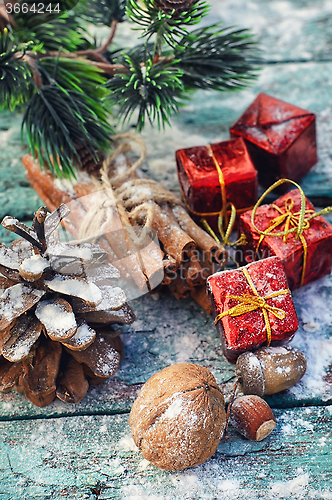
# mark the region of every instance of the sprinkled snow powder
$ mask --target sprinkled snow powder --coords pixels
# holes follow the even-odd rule
[[[75,343],[75,345],[80,346],[88,344],[96,335],[96,333],[90,326],[85,323],[84,323],[80,326],[79,326],[77,331],[75,335],[70,339],[70,343]]]
[[[69,312],[64,310],[64,308],[54,303],[49,303],[46,301],[38,304],[36,311],[36,315],[40,321],[44,324],[47,330],[56,330],[62,332],[64,332],[76,327],[75,316],[73,312]]]
[[[173,402],[164,413],[163,416],[163,418],[176,418],[181,412],[183,408],[183,400],[180,398],[178,398],[173,401]]]
[[[95,284],[81,280],[77,279],[67,279],[61,276],[59,276],[50,281],[45,281],[46,284],[51,290],[68,295],[79,297],[88,302],[97,304],[101,302],[103,297],[101,291]]]
[[[20,263],[17,259],[15,253],[5,247],[0,247],[0,262],[3,266],[8,267],[8,268],[17,270],[19,269]]]
[[[49,265],[48,261],[39,255],[35,255],[31,257],[26,259],[21,263],[20,269],[28,273],[30,273],[36,275],[41,274]]]
[[[303,495],[305,492],[305,490],[309,483],[309,476],[306,472],[306,474],[299,475],[299,476],[289,481],[278,481],[270,485],[271,489],[272,499],[276,494],[276,498],[291,498],[294,496]]]
[[[81,245],[74,246],[70,246],[62,244],[58,244],[51,248],[51,255],[57,255],[63,257],[72,257],[88,261],[92,260],[92,255],[91,248]]]
[[[33,338],[34,339],[27,338],[23,343],[21,340],[21,343],[18,348],[16,345],[15,349],[11,349],[10,352],[10,361],[12,362],[16,362],[21,360],[28,355],[31,348],[31,346],[35,339]]]
[[[23,295],[25,293],[29,293],[30,289],[24,285],[18,284],[5,290],[2,296],[4,303],[0,305],[0,315],[4,316],[7,319],[12,319],[15,315],[15,311],[18,311],[24,308],[24,304]]]
[[[120,440],[118,444],[120,449],[124,451],[133,451],[138,452],[139,450],[140,449],[136,446],[134,441],[131,435],[127,435],[120,439]]]

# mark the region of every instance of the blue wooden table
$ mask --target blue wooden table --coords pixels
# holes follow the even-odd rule
[[[0,394],[0,500],[33,499],[172,499],[332,499],[332,275],[295,291],[294,298],[300,322],[300,328],[291,344],[306,353],[308,361],[307,373],[296,387],[268,399],[277,419],[277,427],[267,439],[259,443],[250,442],[231,430],[230,439],[221,442],[215,455],[201,466],[179,472],[160,471],[143,459],[132,440],[128,423],[128,413],[140,387],[152,374],[170,364],[186,361],[203,365],[210,369],[227,395],[233,383],[234,367],[223,358],[219,339],[211,318],[190,299],[177,301],[172,297],[145,296],[130,303],[138,318],[134,324],[123,329],[125,356],[116,375],[104,383],[91,389],[83,401],[75,406],[56,401],[42,409],[34,406],[19,393]],[[239,93],[197,92],[194,98],[172,122],[172,128],[161,133],[155,128],[147,128],[142,135],[148,146],[148,159],[145,167],[151,176],[173,190],[178,189],[174,158],[175,149],[227,139],[229,127],[261,91],[317,113],[319,162],[301,182],[305,192],[319,204],[332,203],[332,6],[331,0],[250,0],[214,0],[207,22],[225,20],[225,24],[251,28],[261,40],[264,62],[256,83],[249,89]],[[21,116],[2,113],[0,117],[0,218],[8,214],[28,221],[41,202],[27,183],[20,159],[24,153],[20,140]],[[1,229],[0,240],[9,243],[10,235]],[[123,25],[122,39],[127,40],[129,30]]]

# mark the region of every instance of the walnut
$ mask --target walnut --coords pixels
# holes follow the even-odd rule
[[[213,455],[224,433],[226,418],[223,395],[210,371],[204,367],[188,363],[180,363],[166,368],[155,374],[144,384],[131,410],[129,421],[135,443],[140,449],[145,459],[162,469],[171,470],[180,470],[203,463]]]

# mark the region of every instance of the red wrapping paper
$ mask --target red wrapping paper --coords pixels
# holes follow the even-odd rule
[[[185,202],[193,214],[219,213],[223,207],[220,182],[218,172],[210,152],[206,146],[177,150],[176,155],[179,181]],[[210,145],[214,155],[223,174],[227,202],[233,203],[237,210],[246,209],[253,206],[257,200],[257,173],[248,154],[246,147],[242,139],[238,138]],[[213,228],[217,227],[218,215],[204,217]]]
[[[292,298],[289,291],[283,265],[279,258],[271,257],[245,266],[253,282],[258,293],[262,297],[266,297],[272,293],[288,289],[288,293],[265,300],[269,305],[283,310],[285,314],[285,319],[279,319],[270,312],[268,313],[271,329],[271,345],[283,345],[291,340],[298,328],[298,321]],[[262,309],[257,309],[248,313],[235,317],[227,315],[218,321],[216,326],[220,336],[225,357],[231,362],[235,362],[238,356],[245,351],[252,351],[267,343],[267,330]],[[239,304],[237,300],[230,298],[230,295],[241,296],[253,293],[248,281],[241,268],[216,273],[207,279],[207,286],[216,318],[220,314]]]
[[[317,279],[331,272],[332,264],[332,225],[321,215],[310,220],[310,227],[304,230],[303,235],[307,245],[307,254],[303,284]],[[288,281],[289,288],[294,289],[300,286],[304,259],[304,251],[302,242],[296,238],[295,232],[287,235],[286,244],[281,236],[266,236],[260,243],[257,254],[257,258],[265,258],[271,256],[277,256],[282,260]],[[251,262],[255,260],[256,250],[261,236],[253,227],[251,220],[252,210],[240,215],[238,230],[245,235],[248,244],[242,247],[242,262]],[[257,209],[254,221],[257,228],[261,231],[266,231],[274,218],[281,214],[271,205],[262,205]],[[295,189],[275,200],[274,204],[285,212],[285,201],[291,198],[294,202],[293,213],[299,212],[301,205],[301,196],[299,190]],[[285,223],[273,229],[273,232],[282,232],[285,228]],[[314,210],[312,203],[306,198],[306,210]]]
[[[258,171],[259,183],[267,188],[280,178],[288,178],[297,182],[317,161],[315,114],[267,95],[262,92],[230,129],[231,137],[243,137],[253,162]],[[286,188],[283,184],[278,190],[285,193]]]

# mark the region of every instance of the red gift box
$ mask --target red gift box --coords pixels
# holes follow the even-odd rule
[[[262,236],[252,225],[252,210],[241,215],[239,222],[239,232],[245,235],[247,242],[242,248],[243,253],[242,258],[245,262],[250,262],[259,258],[265,258],[269,256],[277,256],[282,260],[290,289],[294,289],[300,286],[330,273],[332,265],[332,225],[322,216],[316,216],[310,220],[306,220],[315,213],[314,205],[306,198],[306,209],[304,225],[304,229],[300,238],[297,237],[295,232],[282,236]],[[294,189],[276,200],[272,205],[263,205],[257,208],[254,218],[254,223],[257,229],[261,231],[275,233],[284,232],[287,224],[290,228],[299,226],[299,217],[301,206],[301,195],[299,190]]]
[[[242,139],[238,138],[206,146],[189,148],[176,151],[176,160],[180,185],[186,205],[194,216],[204,217],[213,228],[217,228],[218,215],[226,203],[232,203],[238,211],[243,211],[254,205],[257,200],[257,173],[248,154],[246,147]]]
[[[282,263],[278,257],[272,257],[249,264],[243,268],[215,273],[207,279],[207,286],[211,299],[216,318],[215,322],[222,341],[224,356],[233,363],[242,352],[255,350],[263,345],[282,345],[290,341],[298,328],[298,320]]]
[[[243,137],[253,162],[258,171],[259,183],[266,188],[280,178],[288,178],[297,182],[317,161],[315,115],[305,110],[272,97],[261,93],[232,127],[230,131],[232,137]],[[279,191],[284,192],[286,187],[282,186]]]

